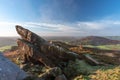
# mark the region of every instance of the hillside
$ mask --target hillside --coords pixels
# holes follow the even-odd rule
[[[106,38],[114,40],[119,40],[120,42],[120,36],[106,36]]]
[[[80,44],[85,45],[97,45],[95,46],[100,45],[109,45],[116,44],[120,44],[120,41],[116,40],[112,40],[104,37],[92,36],[87,36],[89,37],[84,37],[84,38],[73,41],[70,42],[71,44],[80,45]]]

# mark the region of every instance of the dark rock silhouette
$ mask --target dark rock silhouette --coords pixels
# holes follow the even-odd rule
[[[22,55],[23,53],[24,57],[24,61],[26,62],[30,62],[29,61],[34,63],[37,62],[44,64],[47,67],[57,67],[55,66],[61,67],[66,65],[68,61],[77,59],[78,57],[79,59],[79,55],[77,54],[64,49],[65,48],[60,47],[48,42],[36,34],[30,31],[29,30],[17,25],[16,28],[16,29],[18,33],[21,37],[23,39],[18,39],[17,44],[18,42],[18,48],[19,46],[18,52]]]
[[[27,74],[16,65],[2,55],[2,53],[0,53],[0,80],[22,80],[27,77]]]

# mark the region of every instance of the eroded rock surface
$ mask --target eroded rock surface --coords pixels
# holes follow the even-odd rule
[[[75,53],[68,51],[61,47],[57,46],[56,46],[53,44],[48,42],[36,34],[30,31],[29,30],[17,25],[16,28],[17,31],[19,35],[20,35],[22,39],[18,39],[18,41],[17,41],[19,49],[18,49],[20,54],[22,55],[23,53],[25,62],[30,62],[28,61],[35,63],[33,62],[37,62],[36,61],[41,63],[45,65],[47,67],[56,67],[56,66],[60,67],[65,66],[68,61],[71,60],[76,60],[74,59],[79,58],[79,55]]]

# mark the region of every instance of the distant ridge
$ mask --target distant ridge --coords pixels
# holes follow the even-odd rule
[[[94,36],[87,36],[89,37],[84,37],[84,38],[73,41],[70,42],[71,44],[80,45],[80,44],[85,45],[96,45],[94,46],[101,45],[109,45],[116,44],[120,44],[120,41],[116,40],[112,40],[104,37]]]
[[[106,36],[106,38],[114,40],[119,40],[120,42],[120,36]]]

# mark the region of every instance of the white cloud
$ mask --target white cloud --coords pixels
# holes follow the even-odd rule
[[[48,28],[49,30],[53,30],[53,29],[61,32],[68,31],[72,31],[73,29],[73,32],[76,28],[73,26],[69,24],[58,24],[44,23],[37,23],[31,22],[27,22],[27,25],[34,26],[32,27],[37,27]]]
[[[120,32],[117,31],[120,30],[120,21],[106,20],[99,20],[99,21],[83,22],[68,23],[64,24],[53,23],[49,23],[41,22],[43,23],[35,22],[0,22],[0,28],[1,28],[0,30],[1,34],[0,36],[5,35],[11,36],[13,35],[17,35],[15,29],[15,27],[14,29],[12,28],[16,25],[20,25],[26,28],[31,29],[31,30],[36,28],[38,29],[36,33],[37,33],[43,36],[50,36],[48,35],[53,36],[51,35],[56,36],[75,36],[86,35],[84,36],[89,35],[112,35],[112,33],[114,32],[114,34],[115,35],[120,35]],[[39,29],[43,29],[42,31]],[[116,30],[115,32],[114,31],[111,30]]]
[[[80,27],[83,27],[87,29],[91,29],[98,30],[103,28],[104,27],[103,23],[93,22],[78,22],[78,24],[76,24]]]

